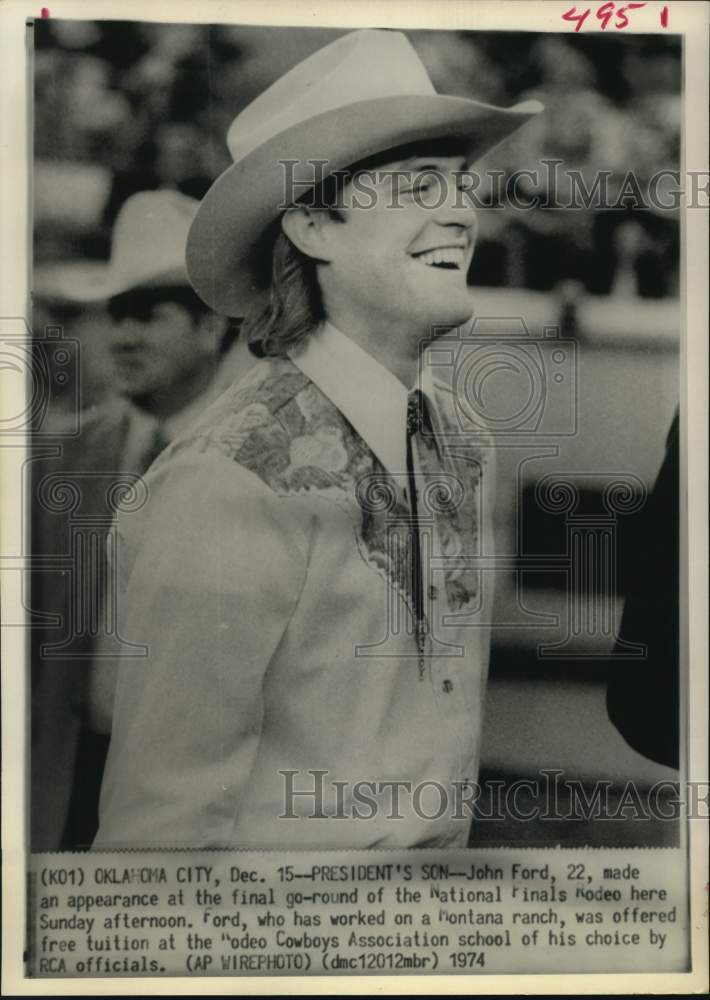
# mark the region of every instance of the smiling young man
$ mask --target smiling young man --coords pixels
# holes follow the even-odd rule
[[[317,277],[322,310],[330,326],[345,333],[406,386],[413,386],[418,376],[422,346],[431,335],[432,326],[456,326],[471,318],[472,306],[466,276],[473,255],[477,214],[461,190],[459,178],[468,165],[466,155],[454,152],[456,143],[422,143],[406,149],[392,150],[366,166],[357,165],[337,175],[336,207],[329,209],[303,203],[285,211],[281,224],[284,236],[308,261],[319,262]]]
[[[459,801],[462,785],[476,780],[489,643],[491,592],[483,583],[480,560],[491,555],[492,449],[485,437],[463,442],[447,386],[438,385],[423,362],[423,350],[437,332],[470,320],[473,305],[465,282],[475,243],[476,215],[459,188],[460,172],[530,117],[531,107],[505,110],[437,94],[411,45],[401,33],[367,30],[342,37],[287,73],[237,117],[227,139],[235,163],[213,184],[193,223],[186,252],[190,279],[201,297],[223,315],[248,314],[245,331],[264,359],[214,403],[194,430],[173,443],[148,475],[149,503],[120,519],[122,576],[127,581],[122,636],[145,645],[146,659],[121,668],[96,847],[136,845],[287,847],[461,846],[466,844],[471,817]],[[301,197],[283,206],[286,176],[296,180]],[[313,181],[315,163],[328,165],[318,186]]]

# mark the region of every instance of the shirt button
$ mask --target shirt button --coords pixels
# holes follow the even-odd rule
[[[449,679],[445,679],[442,684],[442,688],[445,694],[451,693],[453,689],[453,682]]]
[[[429,587],[428,594],[430,600],[435,601],[438,597],[438,588],[433,585]]]

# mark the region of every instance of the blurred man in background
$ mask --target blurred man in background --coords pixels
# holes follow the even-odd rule
[[[59,270],[36,289],[39,299],[68,308],[94,310],[104,305],[109,318],[106,330],[115,394],[82,414],[79,435],[62,440],[61,456],[43,457],[33,464],[39,502],[36,506],[33,551],[43,556],[71,552],[73,563],[70,573],[37,573],[33,582],[33,610],[58,615],[66,634],[57,642],[57,626],[37,629],[33,659],[32,802],[32,847],[45,850],[89,844],[95,830],[98,793],[108,741],[114,686],[116,648],[102,634],[110,617],[105,589],[106,569],[103,544],[94,544],[94,560],[79,558],[72,516],[109,526],[116,494],[111,485],[143,474],[160,451],[237,375],[250,365],[252,356],[229,322],[212,314],[188,284],[184,261],[186,236],[198,203],[175,191],[142,192],[128,199],[117,217],[108,266]],[[69,513],[41,500],[43,484],[64,483],[77,492],[77,504]],[[46,657],[42,651],[43,643],[56,648]]]

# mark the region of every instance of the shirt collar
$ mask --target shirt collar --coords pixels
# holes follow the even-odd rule
[[[337,407],[390,473],[397,475],[406,472],[406,416],[409,391],[399,379],[367,352],[329,322],[325,320],[307,339],[301,348],[291,353],[291,360]],[[420,387],[433,411],[435,398],[430,370],[424,367]],[[437,427],[436,416],[432,413],[433,427]]]

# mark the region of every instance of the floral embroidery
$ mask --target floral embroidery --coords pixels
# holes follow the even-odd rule
[[[335,428],[327,428],[308,435],[302,435],[293,439],[290,445],[289,454],[292,469],[305,466],[320,468],[333,473],[342,472],[348,464],[348,456],[343,443],[341,430]]]
[[[269,359],[254,367],[247,377],[223,394],[206,413],[192,436],[209,442],[252,471],[279,495],[314,493],[339,506],[352,518],[357,545],[365,562],[392,585],[409,607],[413,609],[409,514],[393,478],[336,407],[289,359]],[[461,471],[467,476],[464,488],[447,503],[435,443],[425,436],[419,453],[423,471],[440,493],[433,508],[446,565],[444,573],[448,608],[455,612],[467,606],[478,592],[477,574],[466,562],[478,552],[478,488],[481,466],[445,462],[450,481],[461,481]]]
[[[434,509],[442,555],[445,559],[444,576],[448,607],[452,611],[459,611],[471,604],[477,596],[480,589],[479,572],[474,565],[476,558],[481,555],[479,528],[481,513],[481,496],[480,487],[484,453],[481,448],[472,449],[469,439],[457,449],[456,440],[461,434],[460,426],[450,411],[450,395],[445,391],[437,391],[436,395],[437,417],[443,431],[442,453],[440,458],[435,442],[425,434],[421,437],[420,460],[425,476],[435,481],[440,470],[450,473],[453,481],[461,485],[457,490],[441,489],[444,495]]]

